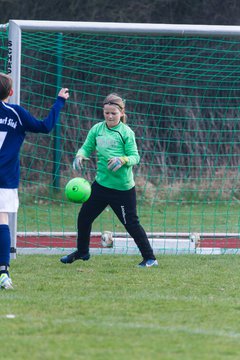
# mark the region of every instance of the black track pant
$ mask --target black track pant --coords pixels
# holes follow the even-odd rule
[[[100,185],[95,181],[92,185],[92,192],[88,201],[82,205],[81,209],[78,216],[78,232],[77,245],[80,255],[84,255],[89,252],[90,235],[93,221],[99,216],[108,205],[110,206],[127,231],[134,240],[138,247],[144,259],[155,259],[152,248],[150,244],[145,231],[139,222],[136,209],[136,196],[135,187],[126,191],[121,191],[107,188]]]

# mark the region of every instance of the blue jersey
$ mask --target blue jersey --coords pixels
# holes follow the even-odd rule
[[[22,107],[15,104],[10,104],[0,101],[0,188],[13,189],[19,187],[20,167],[19,155],[21,146],[26,136],[26,132],[41,133],[48,133],[52,130],[58,119],[60,111],[65,102],[64,98],[58,96],[47,117],[42,121],[38,120]]]

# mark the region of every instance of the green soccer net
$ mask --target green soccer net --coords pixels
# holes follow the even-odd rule
[[[69,87],[71,96],[62,113],[59,124],[51,135],[36,135],[28,134],[21,155],[21,166],[20,207],[18,215],[18,247],[52,251],[65,251],[75,246],[76,222],[79,206],[68,202],[64,194],[64,188],[69,179],[78,175],[71,167],[76,152],[83,142],[90,128],[97,122],[102,120],[102,101],[109,92],[117,92],[125,99],[129,125],[135,132],[142,163],[134,168],[138,201],[138,214],[156,253],[235,252],[240,248],[240,220],[239,216],[240,192],[239,164],[240,146],[239,111],[240,95],[240,70],[239,66],[240,50],[239,36],[226,34],[219,35],[210,31],[203,34],[190,34],[158,31],[150,32],[116,31],[72,30],[64,27],[62,31],[33,29],[29,26],[21,31],[21,51],[20,104],[41,119],[45,117],[60,88]],[[108,207],[93,225],[92,252],[135,253],[137,247]],[[103,248],[99,236],[104,230],[113,232],[114,243],[112,248]],[[94,179],[96,164],[95,154],[81,175],[90,181]]]

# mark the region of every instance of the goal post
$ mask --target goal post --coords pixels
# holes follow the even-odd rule
[[[147,231],[157,253],[174,253],[211,252],[215,248],[236,253],[240,247],[239,210],[240,195],[239,190],[239,111],[240,89],[239,65],[240,47],[239,42],[240,26],[150,24],[14,20],[10,20],[8,36],[8,71],[13,79],[15,91],[11,101],[23,105],[35,113],[40,118],[45,115],[61,84],[70,88],[71,97],[61,117],[59,126],[55,132],[45,137],[29,135],[21,153],[22,172],[20,190],[20,209],[18,229],[26,248],[33,247],[45,249],[47,241],[45,237],[49,233],[49,253],[55,247],[64,252],[72,243],[71,232],[75,229],[78,207],[68,203],[64,197],[64,185],[74,174],[71,166],[74,154],[81,145],[90,127],[102,118],[102,101],[108,92],[119,92],[126,100],[129,126],[135,131],[141,157],[141,164],[134,168],[140,219]],[[127,234],[122,236],[123,229],[117,222],[110,209],[106,209],[94,225],[93,231],[96,235],[94,252],[122,252],[131,253],[136,250]],[[111,249],[102,249],[99,234],[108,229],[115,234],[115,247]],[[94,179],[96,160],[94,155],[85,173],[90,182]],[[16,218],[11,219],[12,233],[16,234]],[[12,247],[16,248],[16,236],[14,235]]]

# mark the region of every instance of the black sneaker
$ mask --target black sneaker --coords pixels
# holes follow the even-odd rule
[[[90,254],[88,253],[84,255],[80,255],[78,251],[77,250],[72,253],[68,255],[64,256],[60,259],[61,262],[65,264],[70,264],[77,260],[81,260],[85,261],[89,260],[90,256]]]

